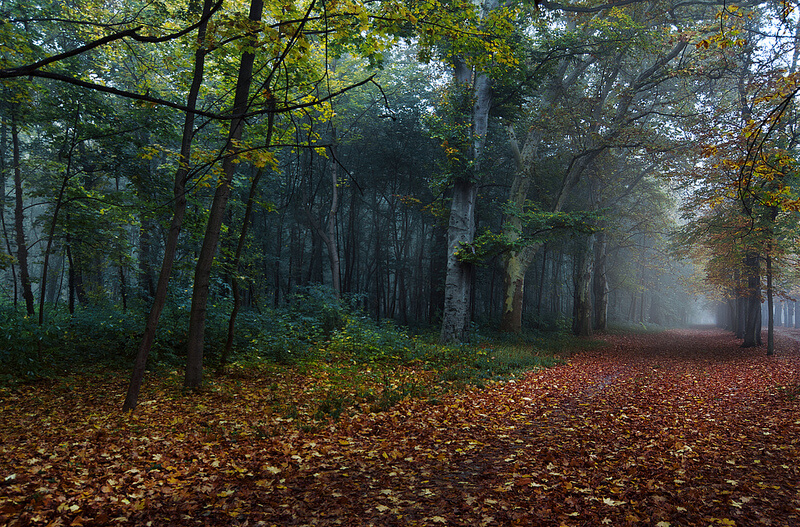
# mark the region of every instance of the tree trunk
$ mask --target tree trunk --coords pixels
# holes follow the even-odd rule
[[[234,98],[233,113],[222,165],[222,174],[215,191],[200,253],[196,264],[187,342],[187,363],[184,384],[185,389],[194,390],[201,388],[203,377],[203,359],[205,328],[211,269],[219,238],[221,228],[231,189],[231,185],[235,169],[235,160],[245,123],[244,117],[248,107],[248,94],[251,85],[255,55],[253,51],[247,51],[242,54]],[[258,23],[261,19],[263,8],[263,0],[251,0],[249,19]]]
[[[9,256],[13,256],[13,252],[12,245],[5,219],[6,185],[7,178],[6,171],[6,150],[8,129],[7,120],[3,117],[0,121],[0,219],[7,252]],[[12,258],[10,264],[13,287],[13,304],[16,309],[18,303],[18,286],[16,264]]]
[[[592,311],[591,292],[591,283],[592,271],[594,260],[594,235],[586,236],[585,245],[578,256],[576,273],[574,307],[573,333],[578,336],[592,336],[592,324],[591,315]]]
[[[531,244],[518,251],[510,251],[503,260],[503,281],[504,285],[503,300],[503,311],[501,316],[500,331],[514,333],[520,333],[522,329],[522,322],[524,291],[525,276],[540,244]]]
[[[542,308],[546,281],[548,254],[548,247],[546,243],[543,245],[542,256],[542,264],[541,266],[536,309],[537,324],[541,326],[542,318]]]
[[[168,286],[175,260],[179,237],[186,211],[186,201],[185,190],[191,159],[192,140],[195,132],[195,114],[190,111],[185,115],[182,137],[181,150],[173,182],[173,215],[166,240],[162,264],[152,304],[138,350],[122,411],[133,411],[136,407],[149,353],[154,342],[159,320],[167,299]],[[198,98],[204,75],[205,57],[208,50],[201,46],[196,50],[195,55],[193,78],[187,99],[187,108],[192,109],[196,107]],[[203,22],[199,25],[197,41],[202,43],[205,39],[208,19],[212,12],[213,0],[204,0],[202,16]]]
[[[444,288],[443,286],[446,281],[446,269],[439,263],[447,258],[447,230],[436,221],[431,230],[430,242],[431,248],[431,254],[429,260],[429,267],[428,271],[430,279],[430,285],[428,303],[427,320],[430,325],[440,321],[439,319],[443,312],[445,302],[444,299]]]
[[[602,230],[596,233],[595,250],[594,275],[594,329],[601,332],[607,331],[608,327],[608,311],[609,289],[607,277],[606,260],[607,242],[606,233]]]
[[[761,296],[759,262],[759,254],[750,252],[746,255],[745,262],[745,266],[747,273],[748,285],[746,303],[746,309],[744,325],[745,329],[742,347],[753,347],[761,344]]]
[[[794,320],[794,328],[800,328],[800,311],[798,310],[798,306],[796,301],[792,301],[794,308],[795,317]]]
[[[22,294],[25,302],[27,315],[31,316],[35,315],[34,299],[28,265],[28,251],[24,225],[24,214],[22,181],[19,136],[18,132],[16,115],[12,112],[11,130],[13,153],[14,184],[15,192],[15,227],[17,250],[17,257]]]
[[[474,104],[471,111],[470,140],[464,143],[468,145],[468,151],[460,153],[472,163],[471,167],[460,167],[459,174],[454,181],[448,230],[448,250],[447,257],[443,317],[440,338],[441,343],[469,342],[469,333],[474,265],[459,260],[457,252],[474,241],[475,227],[475,211],[477,195],[477,181],[480,177],[481,169],[481,161],[488,129],[489,110],[492,102],[491,84],[486,74],[477,74],[474,84]],[[467,86],[473,74],[462,61],[455,61],[455,78],[458,85]],[[483,10],[489,10],[496,4],[496,0],[487,0]]]
[[[238,241],[231,267],[232,271],[231,278],[231,283],[233,298],[233,306],[229,319],[226,343],[221,356],[219,367],[220,372],[224,371],[232,350],[235,333],[235,323],[241,304],[241,299],[238,275],[239,267],[252,215],[252,211],[259,182],[263,174],[263,169],[259,168],[251,184]],[[266,135],[265,148],[269,148],[271,143],[274,120],[274,111],[268,115],[268,125]],[[270,100],[271,108],[274,110],[274,101]]]
[[[139,288],[142,299],[147,301],[151,301],[155,295],[156,286],[153,272],[153,268],[150,261],[151,257],[153,235],[151,231],[155,226],[145,220],[143,220],[139,229],[139,271],[138,276]]]
[[[460,179],[454,183],[450,216],[447,235],[447,255],[443,318],[440,338],[441,344],[469,342],[470,305],[473,264],[460,261],[457,256],[458,251],[473,241],[475,228],[475,203],[477,195],[477,185],[470,180]]]
[[[552,278],[551,282],[553,287],[553,291],[551,297],[551,314],[559,318],[563,315],[561,297],[562,292],[561,287],[561,279],[560,279],[563,263],[563,249],[560,249],[556,258],[553,258],[552,263]]]
[[[328,254],[329,263],[331,274],[331,286],[336,298],[341,297],[341,272],[339,252],[337,232],[337,217],[339,206],[339,198],[338,165],[336,159],[334,146],[331,146],[331,159],[329,164],[332,190],[331,205],[327,216],[327,220],[325,228],[317,221],[308,205],[306,207],[306,215],[314,231],[319,238],[325,244]],[[333,142],[336,142],[334,130],[334,135]]]
[[[41,277],[39,311],[38,323],[40,327],[44,324],[45,299],[49,259],[54,239],[58,216],[63,204],[63,200],[67,184],[72,176],[72,154],[75,144],[74,136],[68,156],[67,164],[55,202],[51,220],[44,254]],[[80,115],[76,111],[75,122],[76,127],[78,124]]]
[[[735,301],[735,334],[738,339],[745,339],[745,324],[747,309],[747,300],[746,291],[740,291]]]
[[[768,325],[767,354],[769,356],[773,355],[774,351],[774,325],[775,323],[773,309],[774,311],[772,275],[772,260],[771,255],[768,254],[766,258],[766,271],[767,293]]]
[[[76,277],[75,266],[72,251],[72,242],[70,234],[68,232],[65,237],[66,247],[66,252],[68,264],[68,311],[71,315],[75,313],[76,290]],[[67,222],[69,222],[69,213],[68,216]]]
[[[504,284],[503,309],[501,316],[500,331],[518,333],[522,331],[522,321],[525,275],[541,243],[527,245],[519,250],[509,250],[502,259]],[[541,137],[541,133],[531,132],[522,148],[518,144],[513,126],[508,126],[507,131],[516,166],[514,178],[509,193],[509,200],[520,213],[524,208],[536,155]],[[503,227],[504,234],[510,243],[517,242],[522,235],[523,225],[518,214],[510,214]]]

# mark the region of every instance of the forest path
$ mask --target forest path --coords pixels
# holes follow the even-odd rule
[[[344,457],[352,462],[314,475],[303,482],[308,486],[292,510],[312,505],[294,518],[315,516],[314,511],[325,510],[346,524],[403,525],[652,525],[662,527],[684,525],[800,525],[799,410],[795,398],[800,378],[800,357],[793,342],[779,335],[777,355],[768,359],[763,348],[743,349],[726,331],[708,330],[673,330],[661,334],[606,337],[609,347],[575,355],[565,365],[528,374],[524,379],[457,396],[435,408],[412,402],[390,413],[350,422],[341,431],[362,456]],[[345,499],[339,502],[320,496],[333,489]]]
[[[383,413],[361,414],[312,433],[289,428],[276,435],[256,433],[241,424],[266,422],[256,391],[244,385],[231,402],[162,397],[145,402],[133,418],[115,413],[118,396],[98,397],[99,393],[123,393],[122,382],[0,393],[0,525],[225,525],[465,526],[498,525],[565,526],[642,525],[659,527],[725,525],[800,526],[800,407],[800,354],[795,341],[779,333],[776,357],[765,357],[765,348],[743,349],[728,333],[709,329],[671,331],[660,334],[604,337],[609,346],[573,355],[564,365],[532,372],[516,381],[450,395],[437,403],[412,398]]]

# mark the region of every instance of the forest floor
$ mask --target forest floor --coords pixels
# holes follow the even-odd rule
[[[714,330],[676,330],[650,335],[605,336],[608,346],[574,354],[562,365],[529,373],[522,379],[449,394],[438,399],[409,398],[381,413],[361,412],[316,429],[306,429],[270,410],[269,400],[282,385],[313,391],[314,379],[234,375],[226,386],[201,396],[184,397],[166,381],[150,380],[142,392],[148,394],[133,416],[119,414],[126,379],[89,373],[64,381],[0,390],[0,525],[341,525],[410,526],[414,525],[671,526],[739,525],[800,526],[800,331],[786,330],[778,336],[776,356],[766,357],[764,348],[742,349],[729,334]]]

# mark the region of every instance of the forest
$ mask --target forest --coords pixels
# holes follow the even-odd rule
[[[800,4],[791,0],[729,2],[721,0],[279,0],[89,0],[78,2],[0,0],[0,391],[1,411],[0,519],[16,525],[104,525],[112,522],[227,525],[278,524],[419,525],[633,525],[648,516],[654,525],[747,525],[798,512],[793,494],[779,514],[763,493],[796,487],[797,467],[779,481],[737,457],[736,449],[689,440],[701,428],[720,438],[723,417],[715,401],[730,395],[744,424],[759,421],[753,407],[770,404],[771,419],[738,436],[760,452],[795,455],[796,446],[763,442],[800,422],[793,403],[800,390],[797,366],[798,227],[800,204],[797,179]],[[563,465],[543,434],[534,458],[549,470],[489,466],[523,455],[503,431],[518,428],[521,445],[546,431],[568,448]],[[626,438],[673,453],[672,459],[630,458],[617,443],[562,435],[606,427]],[[384,488],[382,500],[356,512],[334,473],[350,462],[367,487]],[[425,451],[427,466],[404,483],[429,501],[419,509],[385,482],[376,463],[416,466]],[[627,425],[648,420],[645,407],[657,385],[684,428],[667,433]],[[681,495],[695,461],[728,493],[733,509],[698,513],[712,498],[698,487]],[[642,464],[634,498],[593,471],[605,450],[613,474]],[[331,503],[299,492],[310,480],[335,491]],[[432,497],[466,478],[471,482],[457,498]],[[693,404],[717,425],[700,424],[684,413]],[[120,459],[124,437],[134,438],[133,458]],[[450,517],[437,509],[460,500],[467,504]],[[704,378],[704,391],[683,399],[697,387],[685,378]],[[477,415],[491,422],[478,432],[468,424]],[[521,400],[551,408],[534,416]],[[437,459],[454,472],[435,477]],[[372,430],[386,443],[365,447]],[[485,461],[454,462],[481,451]],[[277,504],[287,492],[304,503]],[[397,442],[404,429],[419,445]],[[530,492],[510,500],[520,483]],[[32,422],[48,424],[33,436]],[[165,449],[165,437],[182,448]]]
[[[240,354],[279,355],[301,349],[312,330],[291,309],[316,315],[341,301],[378,331],[384,321],[417,333],[437,333],[441,344],[469,342],[481,330],[510,334],[554,330],[586,336],[615,324],[668,326],[709,320],[709,311],[748,345],[758,344],[770,313],[778,324],[794,322],[794,247],[798,202],[794,186],[795,112],[799,27],[792,3],[643,2],[510,5],[424,2],[270,4],[135,2],[67,5],[4,2],[0,166],[3,189],[2,307],[6,338],[2,360],[12,374],[35,375],[47,356],[56,361],[124,355],[142,372],[150,354],[186,362],[186,388],[202,385],[204,358],[221,364]]]

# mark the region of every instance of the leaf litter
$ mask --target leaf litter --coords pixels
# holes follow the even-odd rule
[[[566,364],[529,373],[521,379],[444,395],[435,401],[411,397],[381,413],[366,410],[314,428],[302,427],[298,419],[274,411],[276,394],[290,392],[302,415],[303,394],[315,389],[314,379],[297,376],[244,375],[227,388],[185,398],[176,393],[175,380],[151,378],[143,391],[148,397],[134,415],[119,414],[125,381],[110,376],[82,375],[63,382],[0,390],[0,522],[9,526],[46,525],[381,525],[535,525],[550,526],[651,525],[659,527],[697,525],[800,525],[800,417],[796,397],[800,383],[800,353],[792,339],[780,336],[777,357],[765,358],[763,349],[742,349],[730,335],[717,331],[678,330],[654,335],[605,336],[609,347],[573,355]]]

